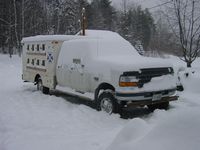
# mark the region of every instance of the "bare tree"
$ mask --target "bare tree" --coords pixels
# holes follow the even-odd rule
[[[179,39],[175,36],[170,27],[168,23],[168,22],[163,14],[162,10],[159,10],[155,11],[154,17],[156,21],[155,20],[156,29],[152,37],[151,36],[150,44],[148,48],[148,51],[155,51],[160,54],[164,53],[167,54],[172,54],[177,56],[181,56],[182,54],[180,50],[180,44],[177,43],[179,43]]]
[[[198,0],[172,0],[172,5],[171,9],[167,9],[174,13],[173,17],[168,17],[170,23],[173,31],[179,39],[183,57],[180,58],[187,63],[187,67],[191,67],[191,65],[195,60],[196,59],[200,52],[200,1]]]

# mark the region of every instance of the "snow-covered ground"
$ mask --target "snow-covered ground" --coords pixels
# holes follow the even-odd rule
[[[181,73],[181,79],[184,83],[185,92],[179,93],[180,96],[179,101],[172,102],[168,111],[158,110],[141,117],[136,117],[132,119],[123,119],[118,115],[108,115],[102,112],[98,112],[94,109],[85,105],[71,103],[61,96],[49,95],[44,95],[36,90],[36,87],[30,83],[23,83],[21,79],[21,60],[18,56],[14,56],[11,60],[7,55],[0,55],[0,137],[0,150],[133,150],[142,150],[146,149],[151,150],[167,150],[171,149],[182,150],[197,150],[200,146],[200,70],[200,58],[194,64],[194,68]],[[175,67],[183,65],[176,57],[172,57],[168,60],[174,63]],[[189,72],[189,76],[185,77],[187,72]]]

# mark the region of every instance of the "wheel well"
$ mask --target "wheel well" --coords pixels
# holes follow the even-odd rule
[[[99,95],[100,90],[104,90],[109,89],[113,91],[115,91],[115,89],[111,84],[107,83],[101,83],[95,91],[95,100],[97,100]]]
[[[38,82],[38,79],[41,77],[38,73],[35,77],[35,80],[33,81]]]

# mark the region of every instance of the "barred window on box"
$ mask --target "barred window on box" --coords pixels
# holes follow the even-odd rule
[[[30,49],[29,43],[27,46],[27,51],[31,50]]]
[[[34,60],[33,58],[31,64],[34,65]]]
[[[40,64],[40,60],[37,60],[36,65],[39,66]]]
[[[34,44],[32,44],[32,48],[31,48],[33,52],[34,50]]]
[[[45,51],[45,44],[42,44],[42,50]]]
[[[37,51],[39,51],[40,47],[39,43],[38,45],[37,43]]]
[[[45,66],[45,60],[42,60],[42,66]]]

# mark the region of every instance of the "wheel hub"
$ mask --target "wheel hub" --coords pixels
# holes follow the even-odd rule
[[[101,105],[99,106],[101,106],[101,110],[102,110],[110,114],[111,114],[113,110],[113,106],[111,100],[107,98],[103,98],[101,101]]]

